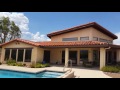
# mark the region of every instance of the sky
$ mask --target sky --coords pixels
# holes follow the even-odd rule
[[[51,40],[47,37],[47,33],[48,34],[54,31],[62,30],[76,26],[83,24],[85,24],[91,22],[96,22],[111,32],[118,36],[118,39],[113,41],[116,44],[120,44],[120,12],[0,12],[0,17],[5,16],[10,18],[10,20],[14,21],[20,28],[20,29],[22,32],[22,36],[21,38],[34,41],[49,41]]]

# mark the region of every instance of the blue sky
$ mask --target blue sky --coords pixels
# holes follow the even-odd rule
[[[27,16],[29,20],[29,28],[31,32],[36,33],[34,32],[39,32],[43,34],[47,34],[53,31],[60,30],[72,27],[77,25],[84,24],[89,22],[93,22],[94,21],[101,25],[112,32],[115,33],[120,31],[120,27],[119,22],[120,24],[120,12],[24,12],[25,16]]]
[[[46,41],[50,40],[46,35],[51,32],[59,30],[61,30],[69,28],[83,24],[85,24],[89,22],[96,22],[102,26],[118,36],[118,38],[119,39],[115,40],[116,45],[118,43],[120,43],[120,12],[0,12],[0,17],[3,16],[9,17],[11,21],[12,19],[20,28],[22,32],[22,38],[34,41]]]

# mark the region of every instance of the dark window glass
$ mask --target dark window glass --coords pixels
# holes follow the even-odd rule
[[[88,60],[88,50],[80,50],[80,59],[83,60]]]
[[[5,60],[8,60],[9,58],[10,53],[10,49],[6,49],[5,52]]]
[[[31,62],[31,56],[32,50],[26,50],[25,55],[25,62]]]
[[[18,61],[17,59],[18,62],[23,61],[23,55],[24,49],[18,49]]]
[[[80,37],[81,42],[82,41],[87,40],[89,40],[89,37]]]
[[[11,58],[14,60],[16,60],[16,54],[17,50],[16,49],[12,49]]]
[[[98,37],[93,37],[93,41],[98,41]]]
[[[71,38],[63,38],[62,41],[78,41],[78,37],[73,37]]]

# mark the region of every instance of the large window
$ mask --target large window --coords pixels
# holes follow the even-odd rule
[[[71,38],[62,38],[62,41],[78,41],[78,37],[73,37]]]
[[[31,55],[32,49],[28,49],[28,51],[26,48],[25,57],[25,62],[31,62]]]
[[[81,42],[82,41],[89,40],[89,37],[80,37]]]
[[[16,55],[17,49],[12,49],[11,58],[14,60],[16,60]]]
[[[88,50],[80,50],[80,59],[83,60],[88,60]]]
[[[24,49],[19,49],[18,52],[18,61],[17,59],[18,62],[23,61],[23,55]]]
[[[102,39],[104,38],[99,38],[99,41],[103,42],[112,43],[112,40]]]
[[[9,58],[10,53],[10,49],[5,49],[5,60],[8,60]]]
[[[98,37],[93,37],[93,41],[98,41]]]

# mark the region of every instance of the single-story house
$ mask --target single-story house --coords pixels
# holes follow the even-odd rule
[[[1,62],[5,62],[7,60],[11,58],[17,61],[18,62],[30,63],[33,62],[40,62],[44,61],[48,63],[53,63],[66,64],[64,65],[68,66],[68,60],[72,60],[72,63],[78,65],[80,65],[80,61],[82,61],[86,60],[91,62],[94,61],[98,61],[99,63],[100,68],[101,68],[108,64],[115,62],[119,62],[120,60],[120,45],[117,45],[113,44],[113,40],[117,39],[118,37],[106,29],[95,22],[91,22],[91,23],[84,24],[79,26],[77,26],[67,29],[54,32],[46,35],[51,39],[51,41],[39,42],[35,42],[27,40],[19,39],[15,39],[8,42],[4,43],[0,45],[1,49],[1,56],[0,58]]]

